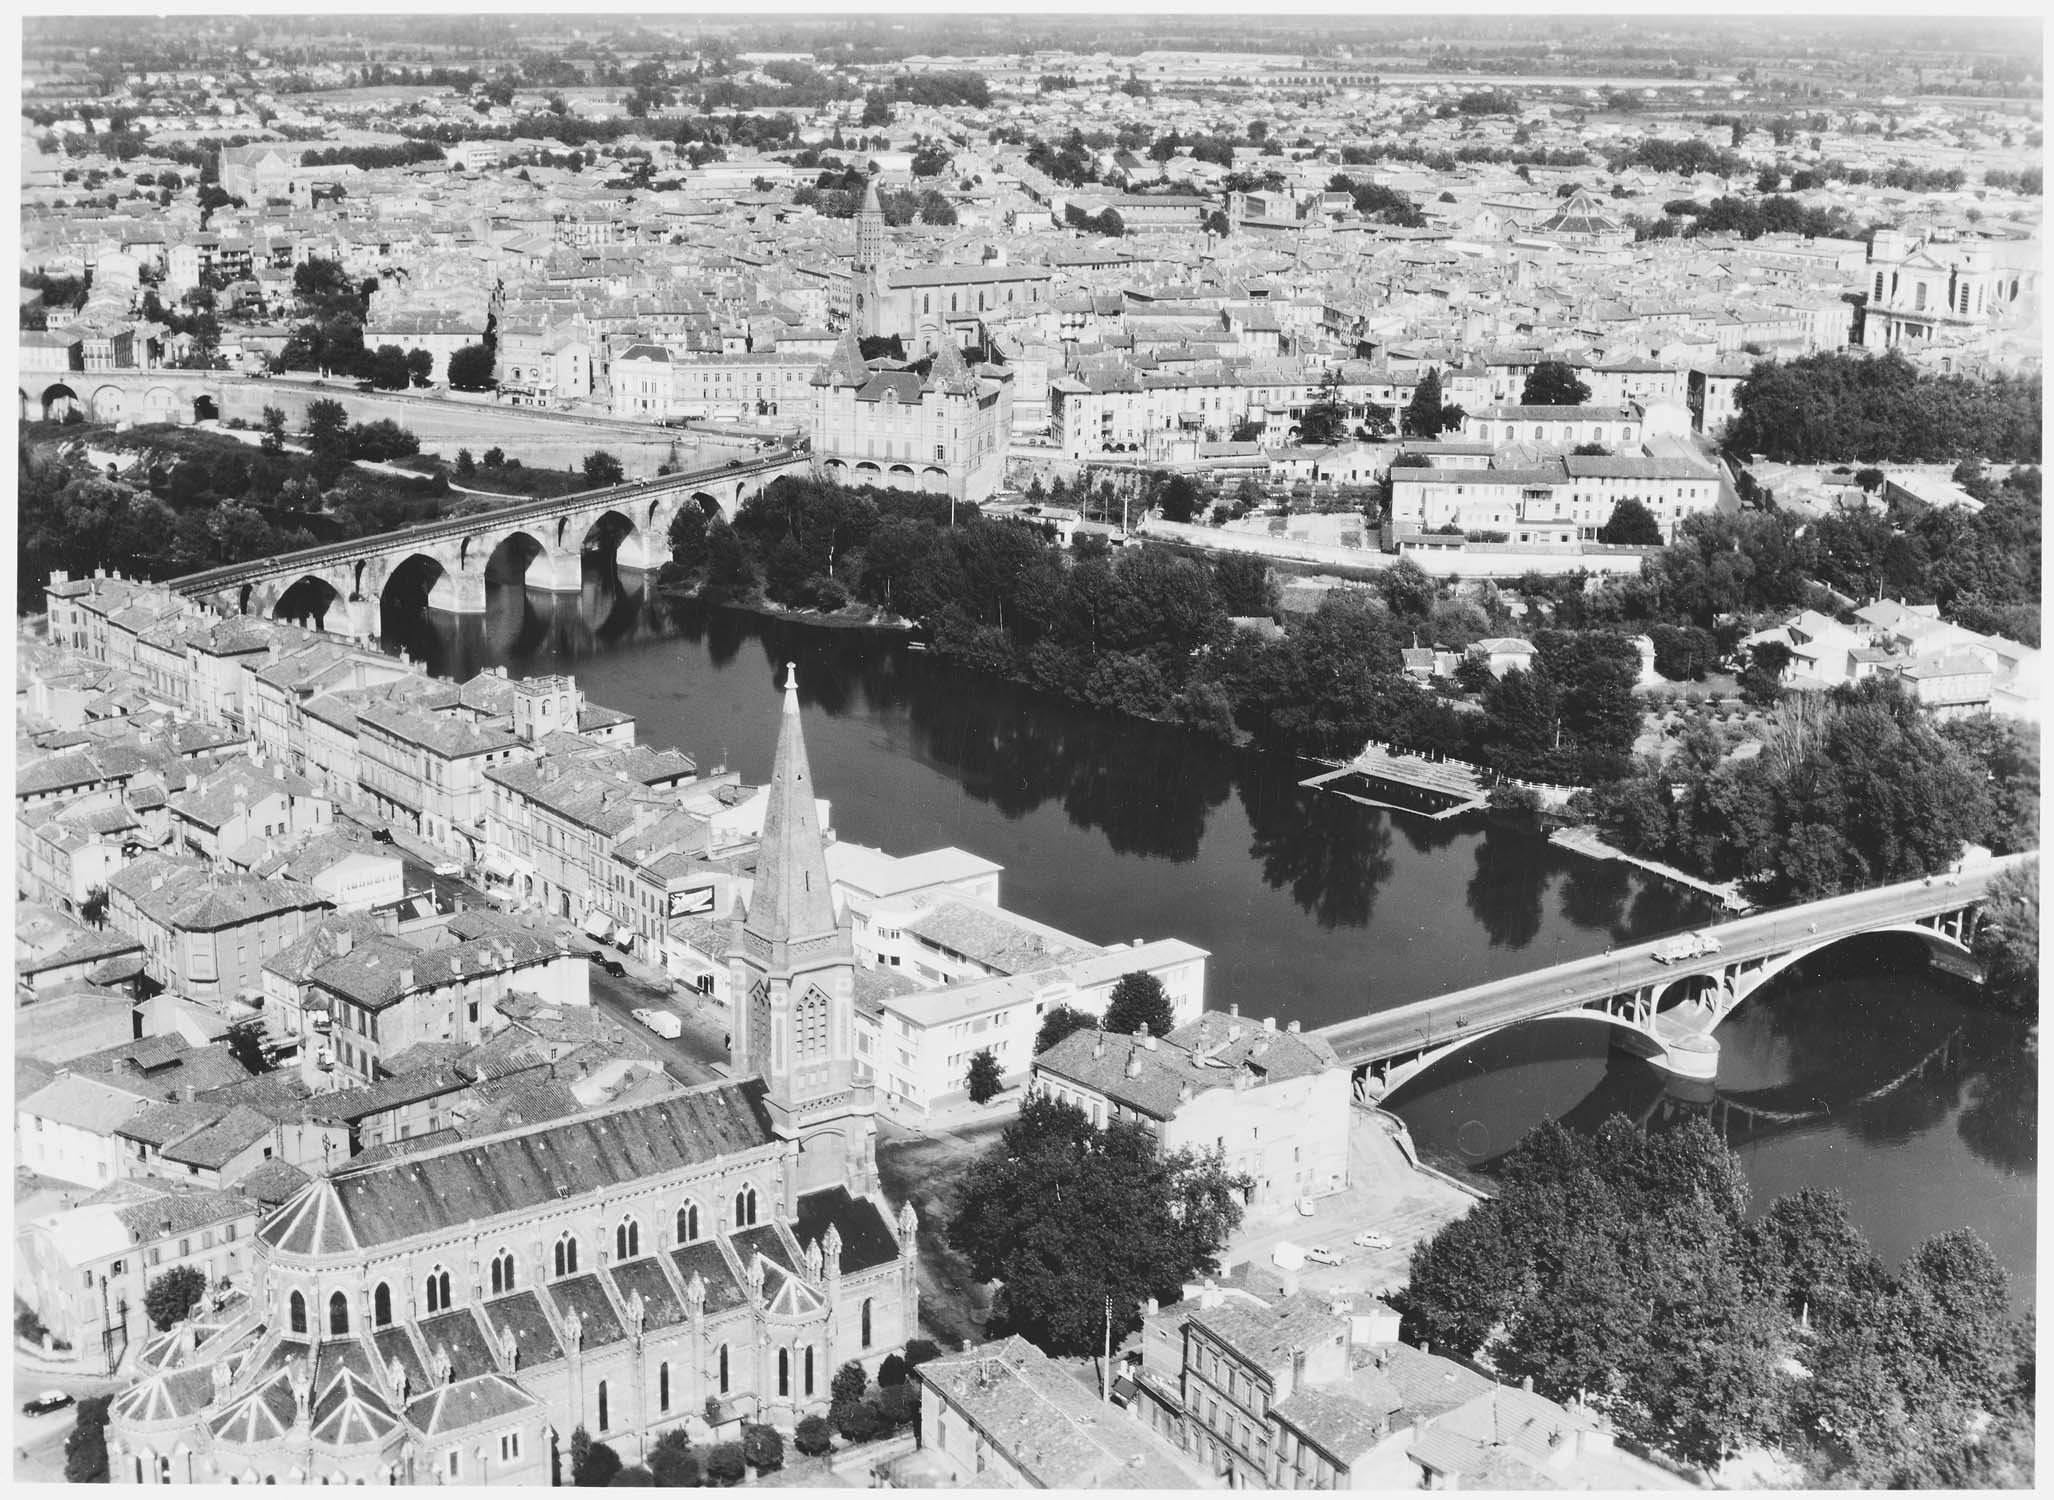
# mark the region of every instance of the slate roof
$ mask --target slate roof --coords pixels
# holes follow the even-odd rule
[[[763,1102],[764,1084],[752,1080],[711,1085],[656,1100],[467,1143],[358,1170],[344,1169],[279,1211],[259,1231],[282,1250],[311,1253],[371,1246],[529,1209],[767,1144],[775,1139]],[[317,1232],[349,1242],[317,1247],[307,1242]],[[309,1213],[310,1204],[332,1198],[320,1216]]]
[[[418,1321],[416,1326],[428,1363],[431,1383],[439,1363],[440,1355],[446,1351],[450,1359],[453,1380],[460,1381],[497,1370],[498,1362],[478,1323],[470,1305]]]
[[[480,1312],[490,1333],[496,1338],[508,1329],[516,1336],[517,1370],[550,1363],[563,1357],[564,1352],[535,1292],[531,1290],[520,1290],[486,1303]]]
[[[1329,1457],[1347,1466],[1387,1435],[1392,1414],[1399,1408],[1394,1398],[1383,1410],[1369,1405],[1350,1392],[1326,1386],[1301,1386],[1286,1400],[1271,1407],[1272,1413],[1319,1446]]]
[[[382,1444],[399,1425],[399,1420],[373,1384],[347,1371],[339,1383],[315,1405],[311,1423],[313,1442],[334,1447],[374,1446]]]
[[[534,1408],[537,1403],[512,1381],[496,1373],[461,1380],[410,1403],[406,1413],[408,1422],[425,1436],[432,1437],[506,1419]]]
[[[1190,1323],[1202,1328],[1260,1369],[1273,1370],[1289,1363],[1294,1352],[1345,1338],[1347,1324],[1326,1302],[1307,1293],[1281,1299],[1265,1309],[1235,1300],[1224,1301],[1218,1307],[1193,1309],[1187,1316]]]
[[[575,1310],[582,1324],[580,1347],[587,1350],[622,1341],[626,1335],[596,1274],[587,1274],[550,1283],[546,1289],[557,1307],[559,1324],[570,1310]]]
[[[793,1226],[795,1236],[803,1246],[822,1240],[831,1224],[841,1237],[840,1271],[845,1275],[892,1262],[899,1255],[899,1244],[877,1204],[868,1198],[854,1198],[844,1186],[834,1186],[803,1195],[798,1201],[798,1214]]]
[[[710,1316],[744,1304],[747,1299],[745,1288],[738,1280],[718,1246],[710,1241],[702,1241],[675,1250],[670,1254],[681,1286],[688,1288],[695,1273],[701,1278],[705,1291],[704,1311]]]

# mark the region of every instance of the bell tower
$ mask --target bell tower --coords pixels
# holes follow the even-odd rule
[[[799,1145],[794,1191],[840,1184],[859,1194],[875,1187],[873,1086],[856,1080],[853,942],[848,917],[837,917],[827,872],[819,816],[801,725],[795,666],[790,666],[752,893],[732,925],[728,956],[732,1002],[730,1061],[737,1076],[760,1075],[767,1087],[766,1102],[778,1135]]]
[[[851,322],[861,337],[871,337],[882,333],[886,316],[884,302],[886,277],[885,262],[886,248],[884,215],[873,176],[866,184],[863,200],[857,216],[857,244],[851,268]]]

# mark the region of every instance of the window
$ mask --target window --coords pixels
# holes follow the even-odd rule
[[[555,1275],[559,1277],[575,1274],[578,1268],[578,1248],[576,1240],[567,1230],[559,1239],[554,1248],[554,1261]]]
[[[809,1345],[804,1351],[803,1360],[803,1394],[808,1397],[813,1396],[815,1391],[815,1349]]]
[[[502,1462],[517,1460],[520,1455],[520,1436],[518,1431],[500,1435],[500,1457]]]
[[[181,1259],[191,1256],[191,1242],[190,1237],[180,1238],[178,1253]]]
[[[777,1392],[780,1397],[790,1397],[790,1350],[780,1348],[778,1352],[777,1363]]]
[[[601,1433],[608,1431],[610,1424],[608,1383],[601,1380],[597,1387],[597,1427]]]
[[[860,1307],[860,1332],[861,1348],[868,1349],[872,1343],[872,1319],[873,1299],[865,1298]]]
[[[630,1217],[624,1219],[616,1230],[616,1260],[624,1262],[636,1258],[639,1254],[639,1226],[637,1221]]]
[[[434,1313],[448,1310],[451,1304],[451,1280],[448,1272],[438,1266],[433,1268],[426,1279],[425,1291],[428,1313]]]
[[[512,1292],[516,1286],[515,1262],[511,1252],[503,1250],[492,1259],[490,1272],[492,1292],[495,1296]]]
[[[717,1351],[717,1387],[719,1393],[725,1395],[729,1389],[729,1354],[728,1345],[722,1344]]]
[[[374,1290],[373,1303],[373,1322],[375,1327],[388,1327],[392,1320],[390,1288],[386,1283],[380,1282]]]
[[[349,1313],[347,1296],[339,1290],[332,1294],[329,1305],[329,1323],[331,1335],[346,1335],[349,1331]]]
[[[658,1375],[658,1397],[659,1411],[668,1412],[670,1405],[670,1380],[668,1362],[659,1364]]]
[[[753,1226],[757,1223],[758,1204],[757,1191],[751,1185],[736,1193],[734,1203],[734,1223],[737,1228]]]
[[[793,1014],[794,1054],[799,1059],[824,1058],[828,1052],[828,1001],[817,989],[810,989],[796,1007]]]
[[[680,1244],[690,1243],[699,1239],[699,1211],[696,1203],[689,1203],[677,1211],[676,1220],[676,1237]]]
[[[289,1328],[291,1332],[303,1334],[307,1332],[307,1316],[304,1296],[295,1289],[289,1300]]]
[[[460,1451],[452,1448],[447,1455],[447,1473],[452,1479],[460,1475]]]

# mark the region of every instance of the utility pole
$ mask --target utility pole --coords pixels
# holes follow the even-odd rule
[[[1102,1404],[1110,1405],[1111,1299],[1108,1294],[1104,1300],[1105,1331],[1104,1336],[1104,1357],[1101,1374]]]

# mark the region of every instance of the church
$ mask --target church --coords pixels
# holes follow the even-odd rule
[[[853,932],[832,901],[793,675],[785,694],[753,899],[734,916],[727,956],[736,1004],[728,1079],[670,1095],[341,1167],[309,1183],[257,1224],[247,1296],[172,1328],[141,1351],[138,1380],[113,1401],[107,1438],[112,1479],[140,1483],[567,1483],[572,1433],[579,1428],[635,1464],[662,1433],[684,1427],[697,1445],[736,1438],[743,1420],[785,1427],[827,1409],[832,1373],[851,1360],[871,1370],[917,1332],[916,1220],[909,1206],[894,1214],[878,1195],[871,1084],[856,1066]]]
[[[850,299],[851,325],[861,338],[897,337],[909,358],[932,354],[948,343],[959,347],[985,343],[981,328],[987,321],[1037,310],[1052,301],[1053,270],[1046,266],[1012,267],[998,263],[893,268],[889,264],[884,216],[874,178],[867,186],[857,219],[857,248],[851,267]]]

